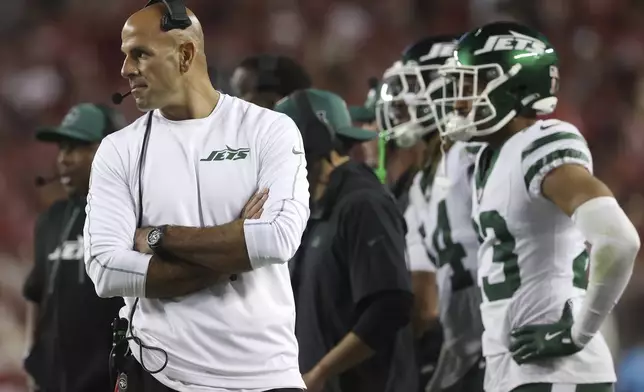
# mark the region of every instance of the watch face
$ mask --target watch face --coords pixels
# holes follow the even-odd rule
[[[159,242],[159,241],[161,237],[161,231],[157,229],[153,229],[153,230],[149,232],[148,237],[148,244],[150,245],[154,245]]]

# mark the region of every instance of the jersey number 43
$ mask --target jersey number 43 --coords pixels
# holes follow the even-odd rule
[[[521,279],[517,254],[515,252],[515,248],[516,244],[515,239],[509,231],[505,219],[496,211],[484,211],[479,216],[480,228],[479,233],[486,233],[488,229],[493,231],[496,242],[493,247],[493,263],[498,263],[502,265],[505,279],[501,282],[495,283],[490,283],[488,277],[483,277],[483,290],[486,296],[489,301],[494,301],[511,298],[521,285]],[[589,258],[586,250],[584,250],[572,261],[573,275],[573,285],[579,288],[586,289],[588,281],[586,272]]]

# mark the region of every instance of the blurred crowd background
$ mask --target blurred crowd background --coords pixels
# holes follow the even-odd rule
[[[425,35],[464,32],[479,24],[502,19],[523,21],[546,34],[560,54],[562,91],[555,116],[576,124],[588,140],[594,156],[596,174],[610,186],[639,230],[644,230],[644,40],[644,0],[198,0],[186,0],[186,4],[196,12],[205,29],[207,54],[216,88],[229,93],[228,80],[233,69],[243,57],[260,52],[286,54],[299,60],[311,74],[316,86],[339,93],[350,103],[361,103],[366,95],[369,76],[380,76],[408,44]],[[40,144],[33,139],[36,126],[59,123],[70,106],[85,101],[108,104],[112,92],[128,90],[126,81],[121,78],[120,30],[128,15],[145,4],[145,0],[0,0],[0,217],[0,392],[25,390],[21,368],[24,351],[25,304],[21,294],[22,283],[32,263],[32,230],[38,214],[63,194],[57,185],[35,188],[34,176],[55,174],[55,147]],[[617,364],[641,347],[644,334],[640,324],[644,318],[644,261],[640,260],[634,278],[616,312],[615,344]],[[141,115],[127,99],[120,108],[130,121]]]

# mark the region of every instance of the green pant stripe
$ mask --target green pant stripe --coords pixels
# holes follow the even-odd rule
[[[614,391],[613,386],[613,384],[609,383],[604,383],[602,384],[581,384],[577,385],[576,392],[612,392]]]
[[[572,149],[563,149],[554,151],[535,162],[527,171],[524,177],[525,185],[529,189],[530,184],[534,178],[539,172],[542,168],[559,159],[568,158],[578,159],[590,164],[590,159],[585,153],[578,150]]]
[[[520,386],[512,390],[512,392],[556,392],[556,390],[562,388],[557,388],[559,385],[554,386],[553,384],[549,383],[535,383],[533,384],[528,384]],[[609,383],[602,383],[600,384],[577,384],[573,391],[577,392],[614,392],[613,384]]]
[[[583,142],[585,145],[586,143],[585,139],[581,136],[573,133],[567,132],[558,132],[540,138],[532,142],[522,153],[522,160],[525,160],[530,154],[538,149],[543,146],[557,141],[566,140],[577,140]]]
[[[522,385],[512,390],[511,392],[551,392],[552,390],[552,384],[550,383],[535,383],[533,384],[528,384]]]

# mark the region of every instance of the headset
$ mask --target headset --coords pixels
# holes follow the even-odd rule
[[[161,29],[166,32],[176,29],[185,29],[193,24],[189,17],[185,5],[182,0],[149,0],[144,8],[159,3],[163,3],[166,8],[166,11],[162,17],[160,23]],[[123,94],[117,92],[113,94],[111,98],[113,103],[117,105],[121,103],[123,100],[133,92],[130,90]]]
[[[149,0],[144,8],[160,2],[164,4],[167,10],[165,14],[162,16],[161,23],[161,29],[166,32],[175,29],[184,29],[192,25],[192,23],[187,13],[187,10],[182,0]]]

